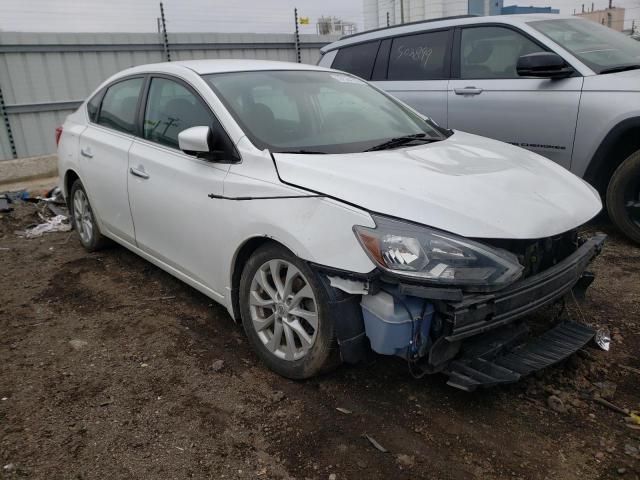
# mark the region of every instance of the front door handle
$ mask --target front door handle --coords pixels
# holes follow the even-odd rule
[[[483,90],[482,88],[470,87],[466,87],[464,88],[454,88],[454,90],[455,94],[460,95],[479,95]]]
[[[151,177],[142,169],[140,169],[132,167],[130,169],[130,173],[133,175],[143,179],[148,179]]]
[[[82,148],[80,152],[82,156],[89,158],[91,158],[94,156],[90,147],[84,147],[86,148]]]

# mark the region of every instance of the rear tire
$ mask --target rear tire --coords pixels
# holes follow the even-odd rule
[[[241,276],[239,290],[240,308],[243,326],[251,346],[266,365],[278,374],[291,379],[303,379],[315,376],[337,366],[340,362],[334,334],[334,326],[325,286],[307,264],[281,245],[271,243],[259,248],[250,258],[245,266]]]
[[[76,179],[71,188],[68,201],[71,220],[73,227],[78,234],[79,239],[84,248],[89,252],[92,252],[100,249],[109,244],[108,239],[101,234],[99,227],[97,223],[87,195],[82,183],[79,179]]]
[[[635,242],[640,243],[640,149],[625,159],[619,167],[614,172],[609,183],[606,196],[607,209],[611,219],[616,226],[627,236]]]

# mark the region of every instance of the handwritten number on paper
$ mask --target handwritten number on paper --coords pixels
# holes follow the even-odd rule
[[[402,45],[398,47],[398,54],[397,59],[400,59],[404,57],[407,57],[420,64],[424,68],[426,67],[433,52],[433,48],[426,46],[412,47],[402,46]]]

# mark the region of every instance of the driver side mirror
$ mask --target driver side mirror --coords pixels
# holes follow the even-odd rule
[[[536,52],[519,57],[516,68],[517,72],[519,76],[557,79],[558,78],[565,78],[570,76],[574,73],[574,69],[566,63],[564,59],[555,53],[549,52]]]

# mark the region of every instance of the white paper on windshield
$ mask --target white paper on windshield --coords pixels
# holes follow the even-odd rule
[[[332,72],[331,76],[338,81],[344,83],[360,84],[364,84],[365,83],[361,80],[347,75],[339,74],[333,74]]]

